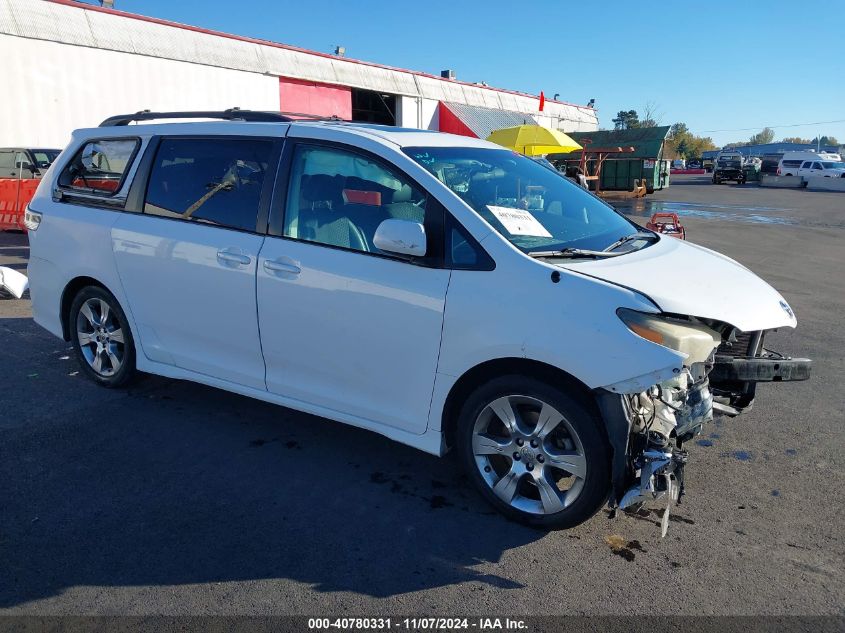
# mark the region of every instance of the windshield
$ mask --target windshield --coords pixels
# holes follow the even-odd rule
[[[825,161],[821,163],[824,169],[845,169],[845,162],[837,162]]]
[[[526,252],[541,251],[556,251],[570,248],[600,250],[641,229],[603,202],[556,171],[523,156],[507,150],[459,147],[404,148],[404,152],[440,180],[514,245]]]

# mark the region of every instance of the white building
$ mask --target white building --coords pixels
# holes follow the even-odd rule
[[[542,113],[536,96],[301,49],[296,47],[222,33],[65,0],[0,0],[0,52],[3,97],[0,101],[0,146],[64,147],[74,128],[95,126],[110,115],[140,111],[219,110],[234,107],[339,116],[343,118],[485,136],[490,130],[531,121],[566,131],[596,131],[598,115],[593,108],[547,99]]]

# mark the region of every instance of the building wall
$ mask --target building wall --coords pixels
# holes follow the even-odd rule
[[[279,82],[279,106],[275,108],[286,112],[301,113],[323,116],[337,116],[342,119],[350,120],[352,116],[352,97],[350,88],[280,77]]]
[[[428,99],[420,97],[397,96],[397,126],[433,130],[439,130],[439,117],[438,108],[440,101],[433,99]]]
[[[728,149],[748,156],[755,156],[760,157],[770,154],[776,154],[795,151],[822,151],[834,153],[840,153],[838,146],[823,145],[819,148],[814,144],[807,144],[777,142],[773,143],[734,147]],[[702,158],[714,158],[721,150],[710,150],[702,152]]]
[[[420,101],[419,97],[397,96],[396,101],[396,126],[403,127],[415,128],[420,127],[419,105]]]
[[[279,110],[280,77],[329,86],[364,89],[397,95],[402,125],[438,130],[438,102],[447,101],[537,115],[538,97],[324,54],[289,46],[218,33],[62,0],[0,0],[0,52],[3,56],[2,87],[5,98],[0,101],[0,146],[18,143],[62,146],[73,128],[95,125],[108,115],[145,109],[168,110],[244,108]],[[568,131],[590,131],[598,129],[597,112],[588,107],[547,100],[544,113],[546,125]]]
[[[0,101],[0,146],[35,146],[64,148],[75,128],[95,127],[108,116],[142,110],[218,110],[234,107],[267,110],[279,110],[279,80],[275,77],[228,69],[105,50],[66,45],[55,42],[0,35],[0,57],[3,61],[2,82],[3,97]]]
[[[423,129],[434,130],[439,130],[439,101],[431,99],[421,99],[421,104],[420,109],[421,115],[419,127]]]

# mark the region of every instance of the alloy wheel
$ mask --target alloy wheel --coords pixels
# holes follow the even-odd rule
[[[76,323],[77,337],[81,352],[89,366],[99,375],[103,377],[112,377],[119,371],[124,359],[125,351],[124,334],[116,315],[107,302],[99,297],[94,297],[86,300],[81,306],[77,315]]]
[[[475,461],[483,479],[495,495],[513,508],[532,514],[543,515],[554,514],[565,509],[576,500],[583,489],[587,470],[587,462],[580,438],[565,416],[551,405],[536,398],[520,395],[508,395],[496,399],[483,408],[475,421],[472,437],[472,449]]]

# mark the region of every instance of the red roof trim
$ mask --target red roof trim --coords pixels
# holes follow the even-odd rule
[[[475,83],[456,80],[448,80],[441,77],[420,71],[414,71],[382,64],[333,55],[290,45],[217,31],[180,23],[123,11],[81,3],[75,0],[46,0],[53,3],[91,11],[99,12],[137,20],[235,40],[285,49],[321,57],[340,60],[367,66],[400,72],[457,84],[464,85],[535,99],[539,102],[539,97],[527,93],[488,86],[481,86]],[[546,98],[546,103],[554,103],[587,109],[587,106]]]

